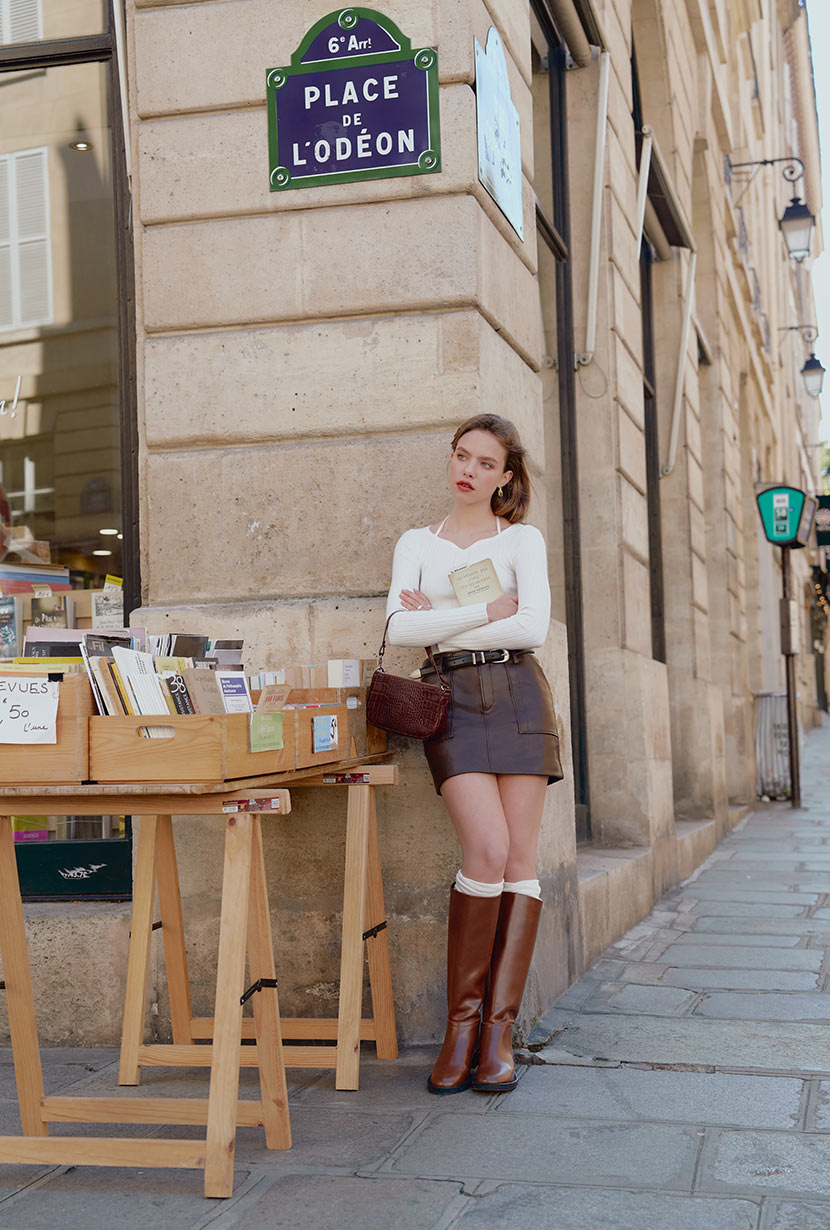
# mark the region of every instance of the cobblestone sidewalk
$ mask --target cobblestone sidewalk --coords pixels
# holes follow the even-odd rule
[[[830,1230],[830,791],[830,725],[808,735],[801,812],[773,803],[750,814],[692,879],[663,898],[650,916],[619,941],[551,1010],[530,1037],[518,1088],[510,1096],[433,1098],[423,1085],[434,1050],[409,1050],[396,1065],[364,1058],[359,1093],[337,1093],[330,1074],[303,1073],[291,1080],[292,1151],[268,1153],[258,1129],[239,1129],[235,1197],[223,1203],[203,1200],[200,1172],[0,1167],[0,1230],[130,1230],[141,1227],[273,1230],[314,1226],[316,1230],[479,1230]],[[46,1052],[47,1092],[116,1092],[117,1066],[113,1049]],[[204,1080],[187,1072],[146,1070],[140,1092],[146,1095],[204,1096]],[[0,1050],[0,1133],[19,1132],[10,1052]],[[256,1096],[255,1077],[244,1070],[241,1096]],[[145,1128],[146,1134],[172,1134],[170,1129]]]

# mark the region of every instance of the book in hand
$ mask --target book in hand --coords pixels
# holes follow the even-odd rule
[[[486,558],[473,564],[453,570],[449,574],[449,578],[460,606],[473,605],[491,602],[502,596],[504,592],[491,559]]]

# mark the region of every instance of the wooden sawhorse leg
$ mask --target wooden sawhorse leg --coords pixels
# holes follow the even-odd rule
[[[25,1137],[44,1137],[48,1135],[48,1125],[43,1121],[41,1105],[44,1089],[24,920],[17,870],[11,816],[0,816],[0,956],[5,987],[22,1130]]]
[[[156,888],[158,892],[174,1044],[187,1044],[193,1041],[191,1031],[191,1002],[177,864],[171,816],[141,816],[136,862],[128,969],[123,1020],[119,1081],[120,1085],[137,1085],[140,1080],[139,1051],[144,1038],[147,985]]]
[[[140,1082],[139,1051],[144,1039],[146,990],[149,967],[156,879],[156,864],[158,848],[159,816],[141,816],[133,890],[133,902],[119,1069],[119,1084],[133,1086]]]
[[[344,898],[337,1039],[336,1088],[340,1090],[358,1089],[362,1002],[364,942],[368,943],[369,970],[372,996],[375,1038],[378,1058],[397,1058],[397,1046],[392,988],[385,920],[380,855],[378,841],[374,788],[365,782],[348,785]]]
[[[206,1103],[180,1108],[192,1122],[206,1121],[205,1195],[223,1197],[232,1193],[234,1148],[237,1123],[256,1109],[256,1118],[264,1124],[268,1148],[289,1149],[291,1140],[276,988],[265,987],[253,1002],[256,1045],[241,1053],[242,1015],[246,947],[254,980],[276,981],[260,819],[256,813],[236,813],[227,817],[212,1046],[193,1046],[189,987],[176,856],[170,816],[143,817],[139,835],[119,1081],[123,1084],[139,1084],[141,1063],[159,1063],[163,1066],[211,1066],[210,1092]],[[173,1046],[144,1046],[145,1001],[156,887],[159,897],[174,1039]],[[260,1068],[261,1100],[257,1107],[238,1105],[239,1066],[244,1058]]]

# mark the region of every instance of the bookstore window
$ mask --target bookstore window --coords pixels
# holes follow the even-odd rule
[[[110,4],[92,0],[63,5],[35,0],[0,0],[0,654],[2,671],[26,668],[67,675],[80,671],[78,643],[85,629],[122,627],[136,598],[136,549],[132,503],[134,464],[130,303],[126,176]],[[132,883],[128,817],[62,817],[16,819],[15,830],[22,889],[26,897],[128,897]],[[14,662],[15,658],[38,658],[38,663]]]

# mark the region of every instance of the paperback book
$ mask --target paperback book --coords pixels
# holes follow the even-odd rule
[[[473,605],[494,601],[504,593],[491,558],[487,558],[472,564],[449,572],[449,578],[460,606]]]

